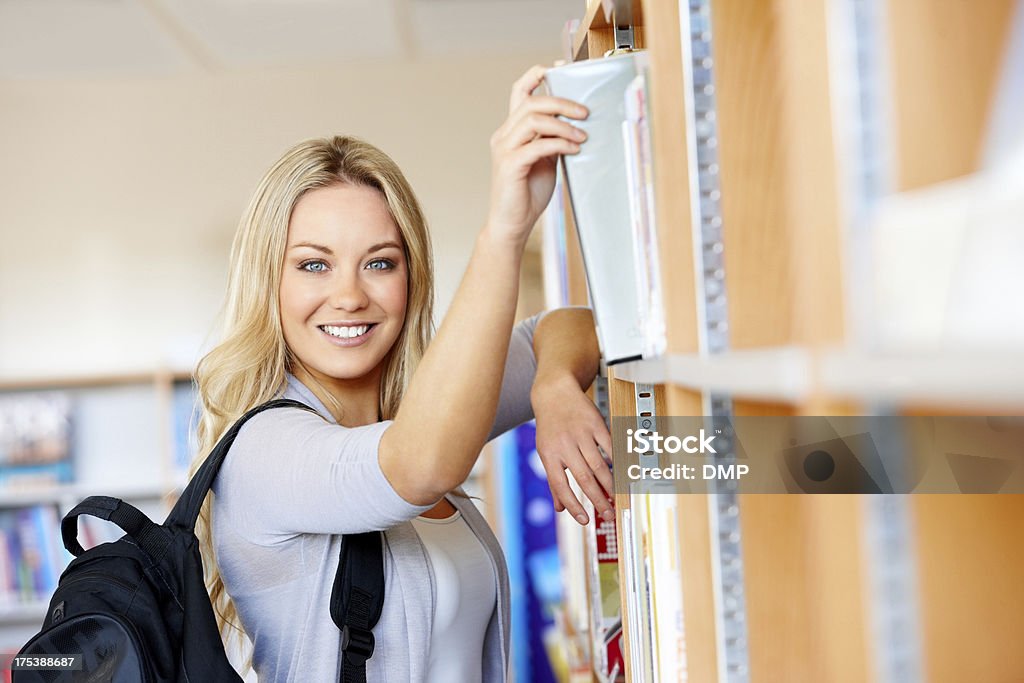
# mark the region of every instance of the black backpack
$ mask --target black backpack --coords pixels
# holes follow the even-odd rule
[[[23,647],[16,657],[46,658],[61,655],[81,655],[81,669],[74,671],[51,669],[13,670],[13,683],[52,683],[70,681],[125,683],[241,683],[242,679],[228,662],[205,585],[199,546],[194,530],[201,506],[239,429],[248,419],[263,410],[288,407],[312,410],[301,402],[279,399],[251,409],[230,428],[186,487],[164,524],[158,525],[133,506],[117,498],[93,496],[83,500],[62,519],[61,531],[65,547],[76,557],[61,575],[40,632]],[[338,677],[346,683],[365,682],[365,663],[374,651],[372,628],[381,614],[384,591],[382,536],[379,531],[345,536],[330,605],[331,614],[339,628],[343,655]],[[118,540],[84,551],[77,539],[77,518],[84,514],[111,521],[127,533]]]

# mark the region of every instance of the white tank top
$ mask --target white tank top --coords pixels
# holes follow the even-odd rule
[[[491,561],[482,545],[457,510],[453,516],[444,519],[414,518],[413,524],[425,547],[434,574],[436,605],[430,640],[430,649],[425,683],[481,683],[483,666],[483,646],[486,629],[496,606],[496,579]]]

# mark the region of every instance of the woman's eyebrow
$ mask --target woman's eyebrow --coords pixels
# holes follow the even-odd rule
[[[331,256],[335,254],[329,247],[309,242],[300,242],[288,247],[289,250],[304,247],[311,248]]]
[[[401,250],[401,246],[397,243],[393,241],[389,241],[372,245],[367,251],[367,253],[371,253],[387,248],[395,248]]]

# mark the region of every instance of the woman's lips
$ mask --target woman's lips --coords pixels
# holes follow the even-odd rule
[[[344,347],[355,347],[366,343],[376,330],[378,324],[372,324],[364,334],[354,338],[347,338],[337,337],[328,333],[318,326],[317,328],[321,335],[327,339],[331,343],[337,346]]]

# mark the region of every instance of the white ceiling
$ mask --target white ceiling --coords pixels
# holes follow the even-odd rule
[[[514,53],[536,53],[559,57],[560,33],[565,22],[583,15],[585,0],[0,0],[0,78],[83,78],[168,76],[195,73],[437,57],[466,57]]]

